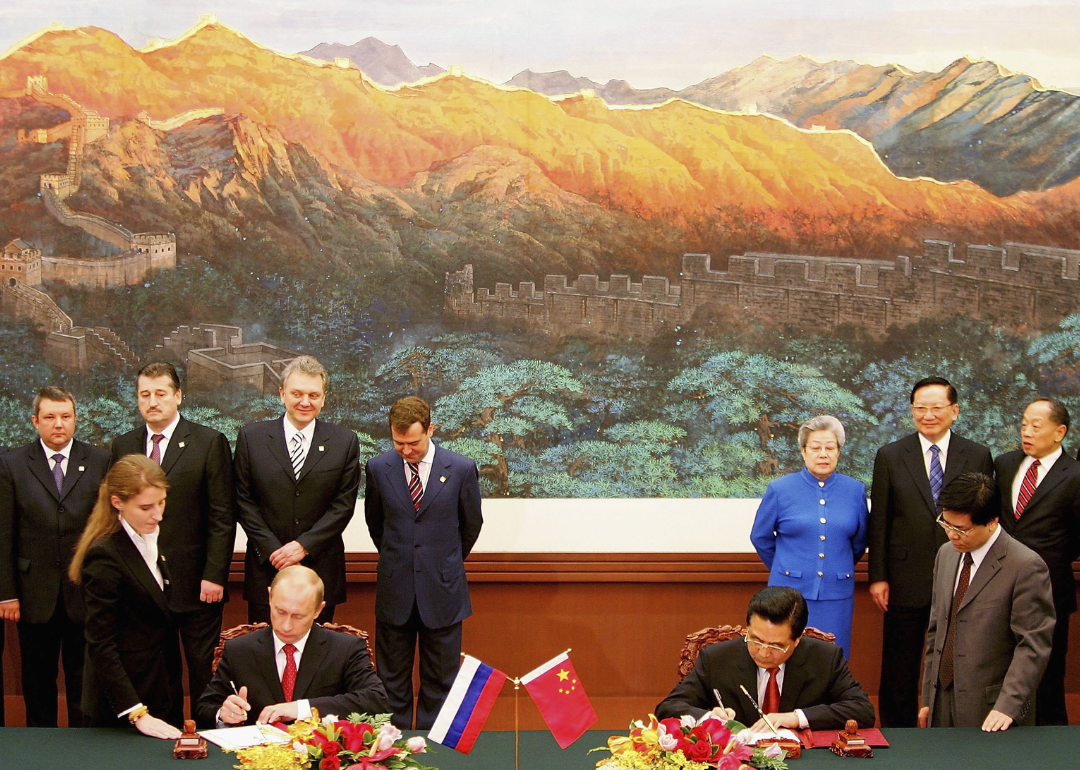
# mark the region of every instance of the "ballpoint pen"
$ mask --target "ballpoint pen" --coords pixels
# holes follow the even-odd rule
[[[740,688],[759,714],[764,722],[770,729],[776,737],[780,737],[777,729],[773,723],[769,719],[743,685],[740,684]]]

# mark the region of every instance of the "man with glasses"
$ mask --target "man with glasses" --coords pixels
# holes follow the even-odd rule
[[[938,522],[950,541],[939,549],[935,564],[932,608],[927,637],[919,725],[939,727],[980,727],[985,731],[1007,730],[1012,724],[1035,724],[1035,693],[1049,658],[1055,619],[1049,573],[1043,560],[1033,551],[1009,536],[999,525],[994,479],[981,473],[965,473],[948,484],[938,497],[941,510]]]
[[[758,730],[769,729],[739,686],[745,687],[777,728],[843,729],[847,720],[855,719],[861,728],[874,726],[875,713],[869,698],[851,674],[841,649],[835,644],[803,636],[808,614],[806,602],[797,590],[789,587],[771,586],[761,590],[751,599],[746,616],[747,629],[745,638],[710,645],[702,649],[691,673],[657,706],[655,713],[660,719],[690,715],[697,719],[710,712],[721,718],[737,720]]]
[[[943,531],[934,524],[941,488],[965,471],[993,475],[993,464],[989,450],[954,433],[951,428],[959,413],[956,389],[942,377],[928,377],[914,384],[910,396],[912,418],[917,432],[885,446],[877,452],[872,480],[868,562],[871,598],[884,614],[879,705],[883,727],[915,727],[918,708],[919,678],[925,632],[929,619],[935,553],[946,540]]]
[[[1036,552],[1045,562],[1049,570],[1057,622],[1052,643],[1051,656],[1037,694],[1036,725],[1064,725],[1069,724],[1065,698],[1065,681],[1070,615],[1077,610],[1076,586],[1071,564],[1080,556],[1080,464],[1061,448],[1070,423],[1068,410],[1057,399],[1039,398],[1030,403],[1024,412],[1021,427],[1022,450],[1000,456],[994,461],[997,473],[1003,528],[1016,539]]]

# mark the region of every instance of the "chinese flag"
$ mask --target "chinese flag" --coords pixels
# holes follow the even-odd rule
[[[564,749],[578,739],[598,718],[567,654],[563,653],[525,675],[521,681],[532,698],[559,746]]]

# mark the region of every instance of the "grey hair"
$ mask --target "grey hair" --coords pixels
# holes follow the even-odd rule
[[[831,431],[836,437],[838,448],[843,448],[846,439],[845,430],[842,424],[836,417],[829,415],[820,415],[812,418],[801,425],[798,432],[798,444],[800,449],[804,449],[807,443],[809,434],[816,431]]]
[[[284,388],[289,377],[294,373],[299,373],[315,377],[320,377],[324,391],[326,390],[328,384],[329,374],[325,367],[313,356],[305,355],[301,355],[288,363],[283,370],[281,377],[282,388]]]

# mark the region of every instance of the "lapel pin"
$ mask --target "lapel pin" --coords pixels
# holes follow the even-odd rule
[[[178,443],[179,448],[184,448],[185,446],[185,442],[182,441]]]
[[[445,483],[446,479],[446,477],[444,476],[440,476],[439,480],[441,483]]]
[[[325,451],[323,445],[321,445],[318,447],[318,451],[323,452]]]
[[[78,469],[79,472],[83,472],[85,470],[85,466],[79,466]]]

